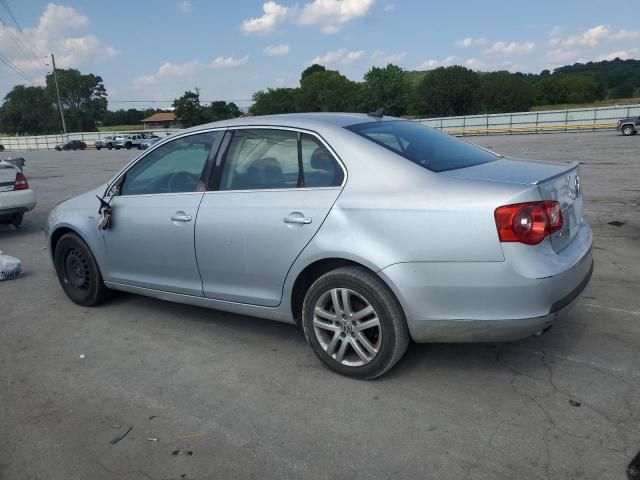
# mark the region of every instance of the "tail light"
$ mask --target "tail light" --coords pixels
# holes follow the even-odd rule
[[[497,207],[494,214],[499,237],[501,242],[518,242],[530,245],[537,245],[547,236],[562,229],[563,223],[562,213],[558,201],[537,201]]]
[[[29,186],[27,181],[25,177],[22,172],[18,172],[16,176],[16,180],[15,181],[13,190],[15,191],[20,190],[24,190],[29,189]]]

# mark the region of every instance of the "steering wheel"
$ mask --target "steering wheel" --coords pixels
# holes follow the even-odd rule
[[[168,180],[168,188],[169,192],[189,192],[193,190],[193,177],[190,173],[182,171],[171,175]]]

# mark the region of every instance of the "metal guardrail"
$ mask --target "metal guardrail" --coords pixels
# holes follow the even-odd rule
[[[468,116],[429,118],[416,120],[429,126],[454,135],[463,136],[493,135],[500,134],[520,134],[593,131],[607,129],[616,129],[618,119],[634,116],[640,116],[640,104],[635,105],[603,107],[531,112],[521,112],[505,114],[472,115]]]
[[[93,148],[96,141],[109,136],[149,133],[154,133],[160,136],[168,135],[179,131],[179,129],[161,129],[157,130],[146,130],[126,131],[104,132],[83,132],[53,135],[29,136],[0,137],[0,144],[3,145],[6,151],[25,150],[37,150],[54,149],[56,145],[72,140],[80,140],[86,142],[88,148]]]

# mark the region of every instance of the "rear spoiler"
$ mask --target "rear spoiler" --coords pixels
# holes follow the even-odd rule
[[[539,185],[539,184],[544,182],[545,183],[549,181],[565,175],[571,172],[577,168],[578,168],[580,164],[581,163],[576,161],[568,164],[566,169],[554,175],[537,181],[532,184],[535,185]]]

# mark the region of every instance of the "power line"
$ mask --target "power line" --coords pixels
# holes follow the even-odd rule
[[[34,86],[38,86],[37,85],[34,80],[25,73],[23,72],[10,62],[4,55],[0,54],[0,61],[1,61],[17,74],[30,83]]]
[[[47,73],[39,66],[42,62],[35,50],[32,44],[27,44],[28,39],[25,35],[21,27],[10,8],[6,0],[0,0],[0,4],[6,9],[13,21],[22,39],[12,30],[0,15],[0,25],[4,25],[18,48],[26,60],[28,62],[32,64],[35,70],[37,70],[39,74],[46,78]]]

